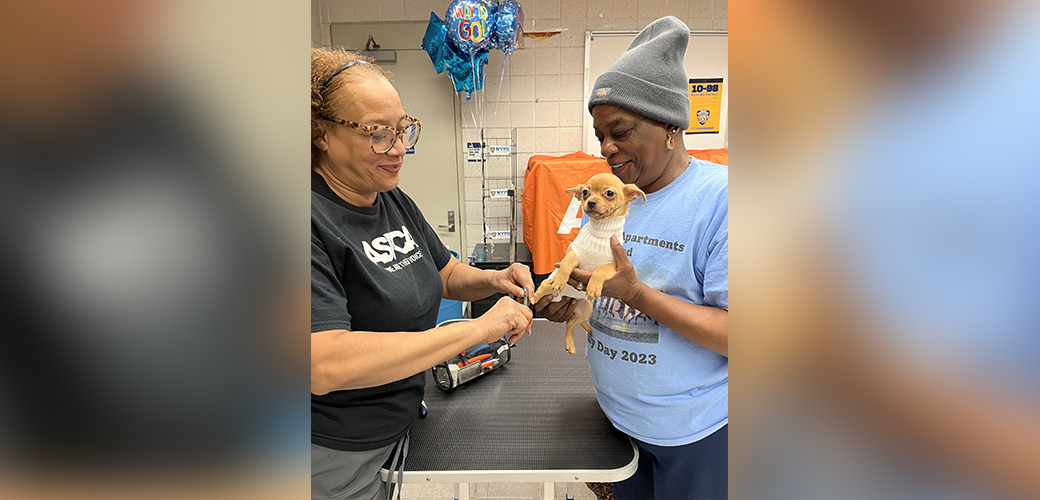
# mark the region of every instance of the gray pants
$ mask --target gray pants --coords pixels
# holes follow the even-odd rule
[[[379,471],[393,450],[395,445],[393,444],[375,450],[355,452],[333,450],[312,443],[312,463],[311,468],[312,500],[339,500],[356,499],[373,500],[386,498],[385,483],[379,478]]]

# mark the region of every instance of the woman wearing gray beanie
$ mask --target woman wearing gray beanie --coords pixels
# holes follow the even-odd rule
[[[612,240],[618,273],[604,284],[601,297],[594,304],[587,354],[600,405],[615,427],[632,437],[640,449],[639,468],[633,477],[615,484],[615,498],[715,499],[728,497],[728,167],[690,158],[685,148],[682,134],[690,123],[688,81],[682,64],[690,35],[687,26],[674,17],[664,17],[645,27],[612,66],[596,80],[589,102],[595,132],[611,171],[626,183],[634,183],[645,192],[648,200],[631,202],[625,225],[624,243]],[[575,306],[569,299],[551,304],[545,299],[535,306],[549,319],[561,322]],[[575,269],[569,284],[587,283],[591,273]]]

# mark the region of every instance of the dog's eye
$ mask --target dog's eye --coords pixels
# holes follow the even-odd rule
[[[588,189],[583,189],[582,193],[582,197],[585,198],[589,197],[589,193]]]
[[[604,194],[608,198],[613,198],[615,194],[614,191],[607,189]]]

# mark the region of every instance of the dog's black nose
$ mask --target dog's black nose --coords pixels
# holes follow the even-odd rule
[[[589,209],[595,208],[596,204],[597,206],[597,201],[593,200],[589,200],[586,204]]]

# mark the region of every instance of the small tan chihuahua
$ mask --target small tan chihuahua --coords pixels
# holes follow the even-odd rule
[[[586,183],[564,190],[568,193],[575,193],[581,201],[583,210],[591,219],[579,232],[556,271],[543,281],[531,299],[532,304],[546,295],[554,295],[554,302],[561,300],[563,296],[580,299],[572,316],[567,319],[565,349],[572,354],[576,353],[572,331],[580,324],[590,335],[592,331],[588,323],[592,310],[591,301],[601,296],[603,282],[616,274],[616,264],[610,244],[610,236],[617,235],[622,241],[624,220],[628,213],[628,204],[638,197],[646,198],[645,194],[634,184],[625,184],[613,174],[603,173],[592,176]],[[568,285],[568,279],[574,267],[593,272],[585,292]]]

